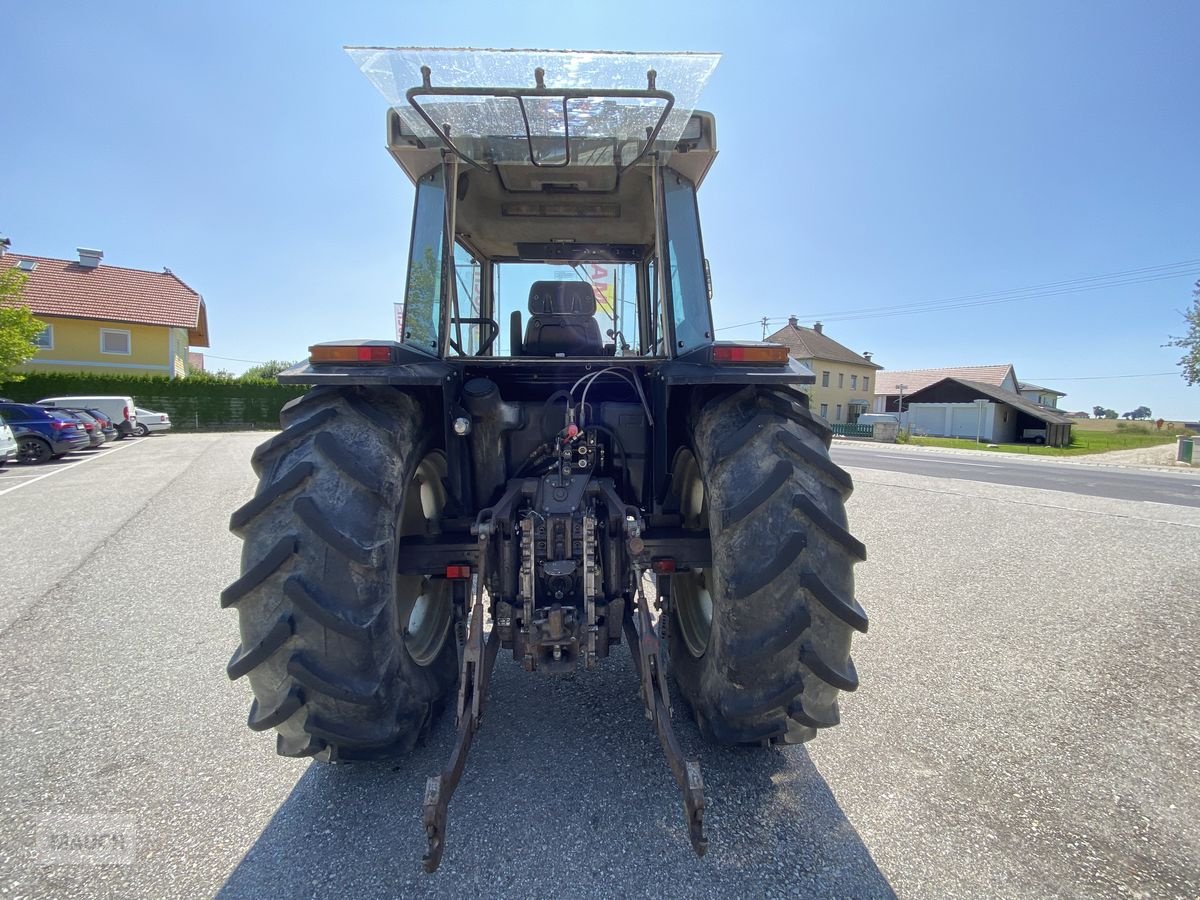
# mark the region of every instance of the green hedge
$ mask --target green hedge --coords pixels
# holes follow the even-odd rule
[[[139,406],[170,415],[173,428],[179,430],[218,430],[244,428],[279,428],[278,415],[283,404],[307,392],[308,387],[300,385],[283,385],[267,380],[234,381],[195,376],[177,379],[150,376],[77,373],[27,373],[22,381],[0,384],[0,395],[18,402],[33,402],[46,397],[80,395],[129,395]]]

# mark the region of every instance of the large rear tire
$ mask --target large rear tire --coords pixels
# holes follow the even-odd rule
[[[434,532],[445,501],[445,457],[430,445],[431,427],[419,402],[396,390],[318,388],[283,407],[283,431],[257,448],[251,462],[261,479],[255,497],[232,515],[230,528],[243,539],[242,575],[222,593],[222,606],[238,609],[242,643],[226,668],[231,679],[247,677],[254,694],[248,724],[254,730],[276,729],[279,754],[330,760],[389,756],[412,748],[457,683],[458,669],[450,586],[445,579],[398,575],[397,538]]]
[[[718,743],[804,742],[839,721],[838,693],[857,689],[859,679],[849,653],[852,633],[867,630],[867,617],[853,596],[853,564],[865,558],[865,548],[847,531],[844,501],[852,489],[851,477],[829,459],[830,429],[809,411],[806,396],[786,389],[751,387],[710,401],[690,416],[691,447],[679,451],[672,470],[673,492],[686,528],[710,530],[713,568],[672,575],[669,633],[670,669],[705,738]]]

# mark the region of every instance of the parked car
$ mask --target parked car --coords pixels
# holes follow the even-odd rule
[[[0,403],[0,412],[13,432],[18,444],[18,459],[24,463],[39,464],[89,446],[90,440],[81,422],[69,414],[32,404],[10,403]]]
[[[117,432],[111,418],[101,411],[94,408],[89,408],[86,411],[97,420],[107,441],[111,441],[116,440]]]
[[[0,468],[2,468],[10,461],[17,458],[18,453],[18,446],[12,430],[5,421],[2,415],[0,415]]]
[[[104,412],[113,422],[117,429],[119,439],[134,434],[137,422],[134,401],[130,396],[72,396],[44,398],[36,402],[43,406],[49,406],[86,408],[96,408]]]
[[[62,407],[51,407],[55,411],[68,414],[79,420],[88,436],[90,441],[90,449],[95,449],[104,445],[107,441],[97,420],[85,410],[81,409]]]
[[[171,422],[168,414],[155,412],[137,407],[136,412],[137,422],[134,432],[142,437],[154,432],[165,432],[171,430]]]

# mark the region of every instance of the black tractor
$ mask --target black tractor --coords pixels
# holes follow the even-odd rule
[[[716,154],[714,117],[692,108],[715,55],[361,49],[350,52],[390,100],[386,145],[417,193],[399,338],[315,344],[308,362],[281,374],[280,381],[314,387],[281,411],[282,431],[253,452],[257,494],[231,516],[231,529],[243,539],[242,574],[221,596],[239,614],[241,642],[227,669],[253,688],[249,727],[275,731],[280,755],[338,761],[403,754],[447,703],[457,710],[458,736],[446,771],[428,782],[424,810],[430,872],[442,857],[447,806],[481,719],[491,672],[502,649],[529,672],[560,674],[602,665],[614,646],[627,641],[647,708],[682,793],[691,842],[703,854],[703,784],[698,763],[683,759],[671,727],[667,671],[704,738],[723,744],[799,743],[838,723],[838,695],[859,685],[849,647],[868,619],[854,597],[852,569],[865,550],[848,530],[844,507],[852,479],[828,457],[831,429],[811,411],[804,389],[815,377],[776,344],[715,341],[696,193]]]

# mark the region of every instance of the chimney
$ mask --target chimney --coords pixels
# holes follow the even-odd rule
[[[0,236],[0,259],[4,256],[7,250],[11,245],[11,241],[8,237]]]
[[[871,351],[870,351],[864,351],[862,354],[863,358],[870,362],[873,354]]]
[[[821,322],[818,321],[814,323],[813,330],[819,334],[823,334],[823,328]]]
[[[79,264],[82,268],[93,269],[98,267],[103,256],[103,251],[94,249],[79,247],[77,251],[79,255]]]
[[[788,320],[789,326],[794,328],[798,327],[798,317],[794,315],[790,315]]]

